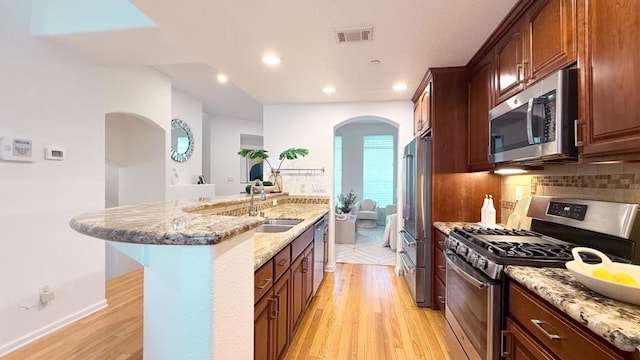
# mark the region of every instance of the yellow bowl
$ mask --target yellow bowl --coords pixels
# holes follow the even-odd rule
[[[631,286],[603,279],[597,278],[592,275],[595,269],[604,269],[613,274],[623,273],[629,275],[634,279],[636,283],[640,284],[640,266],[613,262],[604,254],[599,251],[589,248],[577,247],[572,250],[574,260],[568,262],[564,265],[578,281],[588,288],[605,296],[621,301],[637,305],[640,305],[640,287]],[[593,264],[584,263],[579,255],[580,252],[589,253],[599,256],[603,263]]]

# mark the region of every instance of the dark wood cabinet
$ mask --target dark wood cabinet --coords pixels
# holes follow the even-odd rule
[[[579,2],[579,13],[584,22],[584,27],[579,40],[581,51],[580,56],[581,70],[579,102],[579,116],[584,126],[582,134],[583,146],[580,156],[582,162],[613,160],[640,160],[640,112],[636,106],[640,97],[640,70],[638,69],[640,29],[638,19],[640,19],[640,2],[635,0],[617,1],[605,1],[583,0]]]
[[[421,84],[422,91],[420,95],[414,100],[415,104],[414,109],[414,135],[419,135],[424,133],[428,131],[431,127],[431,93],[432,83],[430,78],[427,78],[423,87]]]
[[[274,360],[282,358],[290,342],[290,318],[289,314],[290,308],[289,304],[290,284],[290,277],[288,269],[268,293],[255,305],[254,312],[254,359]]]
[[[494,71],[493,54],[489,53],[470,71],[469,84],[468,143],[468,171],[481,171],[494,169],[494,165],[490,163],[488,159],[489,131],[488,112],[494,106],[493,97],[493,75]]]
[[[528,85],[543,78],[557,70],[576,62],[577,46],[577,23],[576,0],[539,0],[533,4],[526,14],[526,42],[528,59],[525,59],[526,71],[525,77]]]
[[[434,294],[433,309],[440,310],[444,312],[445,308],[446,288],[446,260],[444,251],[445,247],[445,241],[447,236],[445,234],[434,228],[434,240],[435,246],[433,266],[434,281],[433,288]]]
[[[496,104],[505,100],[524,89],[525,81],[525,46],[524,42],[525,36],[524,31],[525,29],[523,21],[518,21],[508,30],[497,44],[495,48],[495,55],[494,59],[495,65],[495,78]]]
[[[313,242],[315,227],[311,227],[295,239],[256,271],[254,278],[255,295],[254,318],[254,359],[275,360],[283,358],[293,337],[295,329],[299,326],[305,311],[313,299],[314,293],[313,283],[314,267],[314,246]],[[295,254],[295,261],[291,261]]]
[[[553,356],[533,339],[521,328],[511,320],[508,320],[506,326],[507,331],[505,334],[507,340],[503,342],[504,349],[503,350],[504,360],[553,360],[557,359]]]
[[[274,286],[273,291],[273,297],[276,301],[273,305],[275,309],[275,315],[272,320],[274,324],[273,327],[274,359],[278,359],[282,358],[289,345],[291,337],[290,330],[290,306],[289,306],[291,286],[289,269],[287,270]]]
[[[543,299],[515,281],[509,281],[509,296],[507,330],[503,332],[502,351],[506,359],[537,359],[589,360],[638,359],[637,352],[625,352],[615,347],[610,343],[594,334],[588,329],[554,307]]]
[[[274,308],[275,300],[272,296],[266,296],[257,303],[254,308],[254,360],[272,360],[275,347],[273,342],[274,338],[274,324],[272,320],[275,310]]]
[[[291,315],[291,328],[295,331],[298,327],[303,317],[305,311],[313,296],[313,246],[309,245],[303,252],[293,263],[291,267],[292,278],[291,289],[291,303],[292,308]]]

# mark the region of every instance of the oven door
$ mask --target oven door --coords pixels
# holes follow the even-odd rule
[[[467,359],[495,360],[499,358],[500,311],[501,307],[500,290],[500,282],[488,278],[467,263],[455,253],[448,251],[446,269],[446,304],[445,317],[447,321],[447,335],[446,340],[452,354],[465,352]]]

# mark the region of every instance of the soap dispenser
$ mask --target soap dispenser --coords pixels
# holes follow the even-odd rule
[[[489,204],[489,195],[485,194],[485,195],[482,207],[481,208],[481,219],[480,224],[482,225],[486,225],[487,221],[487,211]]]
[[[485,225],[489,227],[495,227],[496,225],[496,210],[494,206],[492,195],[489,195],[488,204],[488,206],[486,210],[486,223]]]

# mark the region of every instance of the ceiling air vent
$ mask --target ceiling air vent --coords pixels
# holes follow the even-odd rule
[[[365,27],[361,28],[354,28],[337,30],[335,31],[337,43],[354,42],[363,41],[372,41],[372,33],[373,27]]]

